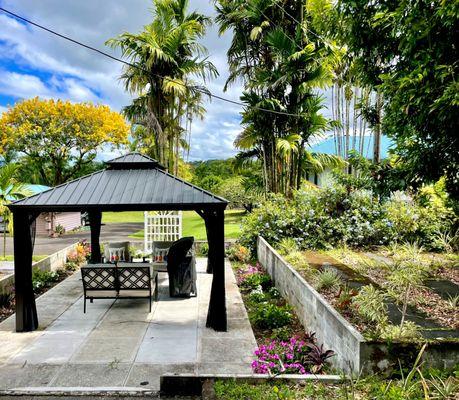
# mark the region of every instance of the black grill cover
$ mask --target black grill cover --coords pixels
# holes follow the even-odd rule
[[[167,257],[167,267],[169,278],[169,291],[171,297],[189,297],[193,291],[194,286],[193,271],[193,263],[195,262],[194,257],[187,256],[194,243],[194,237],[184,237],[173,243],[169,250]]]

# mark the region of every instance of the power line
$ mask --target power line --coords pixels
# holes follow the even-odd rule
[[[281,10],[289,17],[291,18],[297,23],[301,26],[302,25],[304,25],[294,16],[290,13],[276,1],[274,1],[273,4],[275,5]],[[326,39],[316,33],[305,26],[303,27],[309,32],[315,36],[319,39],[323,40],[325,44],[326,43],[329,44]]]
[[[177,81],[171,78],[160,75],[148,70],[105,52],[99,49],[62,34],[52,29],[46,27],[10,11],[0,6],[0,10],[7,14],[56,36],[92,51],[118,62],[133,68],[135,68],[159,78],[164,79],[182,86],[188,89],[193,89],[212,98],[214,98],[231,104],[243,107],[247,107],[247,105],[241,102],[229,99],[198,87],[191,87],[180,81]],[[296,117],[303,117],[300,115],[282,111],[272,110],[256,106],[251,106],[251,108],[260,111],[281,115]]]

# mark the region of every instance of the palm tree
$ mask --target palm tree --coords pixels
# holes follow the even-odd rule
[[[18,169],[18,165],[14,164],[6,164],[0,168],[0,216],[2,217],[4,226],[3,231],[3,257],[6,257],[6,232],[7,228],[11,235],[12,232],[12,222],[11,213],[7,205],[13,201],[33,194],[26,184],[18,182],[16,178]]]
[[[157,159],[172,171],[177,168],[177,159],[183,138],[186,138],[186,132],[182,125],[187,125],[191,118],[202,115],[201,103],[203,94],[208,93],[206,88],[197,84],[191,79],[192,75],[205,81],[218,75],[216,68],[206,57],[208,51],[198,41],[204,34],[210,19],[196,12],[187,13],[188,0],[153,0],[153,22],[145,26],[139,34],[124,33],[106,42],[112,47],[120,49],[123,56],[127,58],[132,65],[125,68],[121,77],[127,91],[138,96],[131,105],[124,108],[124,114],[132,123],[143,125],[153,138],[152,151]]]
[[[333,124],[320,114],[323,104],[323,98],[317,94],[316,89],[328,86],[332,81],[333,64],[338,60],[335,49],[319,37],[310,33],[309,21],[310,17],[307,10],[303,10],[302,2],[290,0],[218,0],[217,4],[218,20],[222,32],[232,28],[233,40],[228,51],[230,74],[226,85],[231,84],[239,78],[243,80],[245,89],[241,100],[247,105],[242,115],[243,131],[234,144],[246,153],[255,150],[262,161],[266,191],[281,192],[288,195],[300,185],[305,147],[311,138],[329,129]],[[260,108],[269,109],[277,112],[271,114],[261,111]]]

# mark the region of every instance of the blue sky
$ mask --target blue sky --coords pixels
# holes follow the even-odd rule
[[[35,97],[68,99],[75,102],[86,101],[107,104],[117,111],[130,102],[131,96],[124,91],[122,84],[118,79],[122,68],[120,64],[18,21],[0,11],[0,113],[20,99]],[[85,0],[75,1],[43,0],[0,0],[0,6],[55,30],[113,54],[116,53],[105,47],[104,43],[107,39],[125,31],[138,32],[151,18],[149,11],[152,3],[148,0]],[[233,141],[240,130],[239,117],[240,107],[216,100],[206,103],[207,114],[203,121],[194,121],[192,129],[190,160],[224,158],[234,155]],[[228,34],[222,37],[218,35],[216,26],[211,26],[203,40],[209,51],[209,57],[219,70],[220,76],[207,85],[212,92],[238,101],[242,87],[236,84],[223,94],[223,86],[228,74],[225,54],[232,37]],[[190,0],[190,7],[211,16],[215,15],[212,3],[206,0]],[[107,152],[103,158],[113,156]]]

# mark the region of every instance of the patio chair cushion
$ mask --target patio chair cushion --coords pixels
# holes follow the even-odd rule
[[[112,258],[112,255],[119,255],[119,261],[125,261],[130,262],[130,254],[129,250],[130,242],[126,242],[118,242],[104,243],[104,255],[107,262],[114,261]]]

